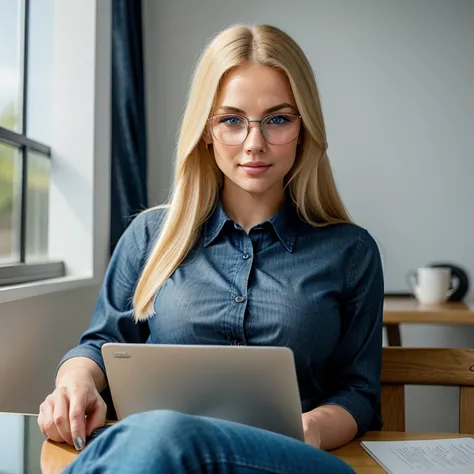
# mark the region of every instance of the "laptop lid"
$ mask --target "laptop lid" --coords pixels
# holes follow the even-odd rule
[[[119,420],[133,413],[161,409],[171,410],[191,414],[225,419],[261,428],[303,440],[302,414],[293,353],[289,348],[283,347],[188,345],[170,345],[107,343],[101,347],[113,403]]]

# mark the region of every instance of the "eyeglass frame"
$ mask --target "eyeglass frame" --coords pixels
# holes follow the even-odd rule
[[[279,113],[275,112],[268,115],[259,120],[252,120],[245,116],[237,113],[229,113],[215,114],[210,116],[207,120],[208,122],[215,117],[222,116],[228,116],[230,117],[234,116],[245,119],[247,122],[247,132],[245,138],[238,144],[232,145],[228,145],[220,141],[215,135],[212,127],[211,127],[211,132],[215,139],[220,143],[226,146],[239,146],[243,144],[246,140],[250,132],[250,123],[254,122],[260,124],[259,128],[260,132],[266,143],[268,143],[274,146],[280,146],[285,145],[292,142],[297,139],[301,129],[302,120],[302,116],[299,114],[291,112],[283,112]],[[298,128],[298,132],[296,136],[291,140],[285,143],[278,144],[274,144],[268,141],[265,136],[262,129],[262,122],[266,120],[269,117],[278,116],[280,115],[291,115],[296,117],[299,119]]]

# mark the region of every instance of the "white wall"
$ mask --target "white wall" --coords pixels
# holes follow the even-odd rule
[[[1,304],[0,313],[0,344],[2,356],[0,360],[0,412],[16,412],[37,413],[39,405],[46,395],[54,389],[53,377],[56,366],[63,354],[71,347],[77,343],[80,333],[87,327],[98,290],[94,287],[62,292]]]
[[[437,259],[448,259],[468,267],[474,279],[474,220],[472,216],[474,161],[473,151],[474,69],[474,2],[467,0],[330,0],[257,1],[203,0],[193,2],[186,0],[145,0],[145,18],[149,152],[149,194],[152,202],[161,203],[168,193],[178,128],[195,59],[211,35],[233,23],[270,23],[283,28],[301,44],[314,68],[320,90],[328,133],[329,153],[342,195],[356,221],[368,228],[380,244],[383,254],[387,291],[407,291],[405,275],[408,270]],[[408,429],[457,430],[457,395],[454,389],[429,389],[429,398],[424,390],[414,388],[408,398]],[[404,345],[470,347],[474,338],[474,331],[457,328],[403,328],[402,335]]]

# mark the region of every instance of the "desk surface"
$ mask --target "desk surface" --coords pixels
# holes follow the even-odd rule
[[[360,440],[351,442],[347,445],[331,452],[333,454],[342,459],[352,467],[359,474],[385,474],[385,472],[365,451],[360,445],[361,440],[371,441],[402,441],[453,438],[464,437],[474,437],[474,435],[464,435],[448,433],[414,433],[392,432],[385,432],[369,432]]]
[[[384,301],[384,313],[383,317],[385,325],[406,323],[423,324],[441,324],[474,325],[474,303],[470,303],[450,302],[442,304],[432,305],[425,305],[418,303],[416,299],[412,297],[386,297]]]

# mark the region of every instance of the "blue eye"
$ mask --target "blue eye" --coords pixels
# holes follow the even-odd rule
[[[279,116],[274,116],[269,119],[267,123],[271,124],[272,125],[282,125],[289,122],[290,121],[288,117],[283,115],[277,115]]]
[[[220,118],[219,123],[224,123],[230,125],[237,125],[241,124],[242,121],[240,117],[236,116],[226,116]]]

